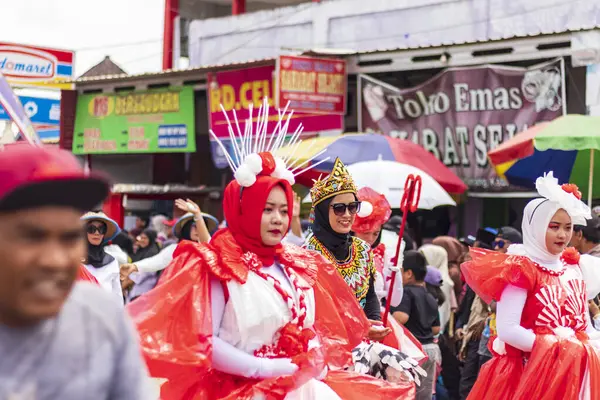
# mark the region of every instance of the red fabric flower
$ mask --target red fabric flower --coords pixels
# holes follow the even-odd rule
[[[297,324],[287,323],[280,331],[280,337],[278,341],[278,346],[284,354],[285,353],[290,358],[302,353],[308,352],[308,342],[315,337],[315,333],[309,329],[300,329]]]
[[[302,329],[296,324],[288,323],[280,329],[278,333],[279,337],[275,345],[265,345],[254,352],[254,356],[263,357],[278,358],[283,357],[292,358],[308,351],[308,347],[309,341],[313,339],[316,335],[311,329]]]
[[[579,190],[577,185],[573,184],[563,184],[561,187],[565,192],[573,194],[578,200],[581,200],[582,196],[582,194]]]
[[[570,247],[566,249],[565,249],[562,254],[561,259],[565,264],[570,265],[575,265],[579,263],[580,258],[580,254],[574,247]]]

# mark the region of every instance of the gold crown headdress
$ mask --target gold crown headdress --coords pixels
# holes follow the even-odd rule
[[[230,154],[211,128],[210,133],[223,152],[231,169],[234,173],[234,177],[241,186],[248,187],[254,184],[257,176],[264,175],[287,180],[292,186],[295,182],[295,177],[330,159],[326,158],[312,165],[308,164],[324,153],[326,149],[301,163],[294,156],[301,142],[300,136],[304,126],[300,123],[294,133],[288,139],[288,127],[294,111],[287,112],[289,101],[283,110],[278,109],[278,121],[273,133],[267,133],[269,118],[269,104],[266,96],[258,112],[256,127],[256,132],[253,132],[253,114],[252,103],[249,108],[249,116],[245,121],[243,134],[235,110],[233,110],[235,129],[222,104],[221,109],[227,122],[233,154]],[[291,149],[288,155],[281,157],[275,156],[276,151],[285,146]]]
[[[313,208],[321,202],[329,198],[340,194],[349,193],[357,194],[357,188],[352,177],[345,166],[339,158],[336,158],[332,171],[325,179],[320,179],[314,182],[314,184],[310,191]]]

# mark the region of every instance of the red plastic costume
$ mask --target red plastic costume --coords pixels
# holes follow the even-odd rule
[[[251,399],[258,393],[264,393],[267,399],[284,399],[287,393],[322,375],[325,365],[337,370],[331,371],[321,380],[343,399],[366,399],[376,394],[378,399],[406,399],[414,397],[414,383],[392,385],[379,379],[338,370],[351,362],[350,351],[365,337],[369,323],[353,295],[335,268],[318,255],[294,246],[264,246],[260,238],[260,224],[267,197],[274,186],[281,185],[288,198],[288,204],[292,204],[290,185],[285,181],[267,176],[258,176],[255,184],[242,189],[236,181],[231,182],[225,191],[224,206],[228,227],[216,233],[208,245],[182,241],[174,254],[174,259],[158,286],[128,306],[128,310],[136,323],[140,334],[142,347],[152,376],[168,379],[161,389],[161,400],[238,399]],[[308,350],[305,339],[307,329],[294,331],[294,324],[290,322],[281,329],[276,348],[285,352],[300,367],[294,375],[260,380],[226,374],[212,368],[212,335],[211,280],[218,279],[225,289],[242,287],[261,273],[259,267],[271,265],[274,261],[309,285],[314,295],[314,325],[305,327],[315,332],[322,346]]]
[[[545,269],[527,257],[502,254],[479,249],[471,249],[472,261],[463,264],[461,269],[469,285],[485,302],[498,301],[503,291],[509,284],[527,290],[528,294],[521,320],[521,326],[534,332],[536,336],[532,352],[527,354],[507,344],[505,356],[493,351],[492,344],[495,338],[490,339],[490,347],[495,357],[482,367],[477,381],[470,394],[469,399],[522,400],[578,399],[586,378],[591,384],[590,393],[584,398],[600,399],[600,361],[597,350],[592,346],[586,333],[587,323],[586,319],[587,307],[585,284],[580,278],[562,282],[559,273]],[[579,273],[578,257],[572,257],[571,249],[563,251],[564,274]],[[558,326],[572,328],[576,337],[562,338],[552,331]]]

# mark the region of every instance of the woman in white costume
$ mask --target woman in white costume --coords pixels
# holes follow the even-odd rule
[[[83,263],[85,267],[96,279],[103,288],[114,295],[115,300],[121,304],[125,304],[119,276],[119,263],[117,259],[105,251],[105,247],[111,239],[119,233],[120,229],[117,223],[101,212],[89,212],[80,218],[86,223],[86,237],[88,245],[88,249],[87,256]]]

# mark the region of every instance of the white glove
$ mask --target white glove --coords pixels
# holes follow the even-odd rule
[[[500,355],[505,355],[507,354],[506,349],[505,342],[504,342],[498,338],[495,338],[492,344],[492,347],[495,352]]]
[[[298,366],[292,362],[290,358],[277,358],[273,359],[265,358],[261,358],[260,363],[260,368],[259,377],[263,379],[275,377],[292,375],[298,370]]]
[[[560,326],[553,329],[554,334],[559,337],[564,339],[572,337],[576,336],[574,330],[568,327],[564,327]]]
[[[400,251],[398,257],[397,264],[393,266],[391,262],[388,269],[392,272],[400,272],[400,270],[403,264],[405,247],[406,247],[406,243],[402,238],[401,240]]]

